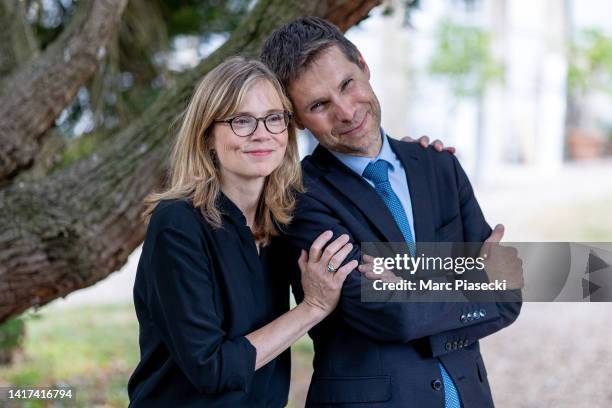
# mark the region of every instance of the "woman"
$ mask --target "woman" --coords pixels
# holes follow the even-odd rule
[[[289,354],[278,356],[333,310],[338,301],[343,280],[358,264],[354,260],[330,274],[326,269],[340,266],[352,248],[345,234],[330,243],[331,232],[325,232],[314,242],[308,255],[303,250],[299,260],[305,296],[303,302],[288,312],[288,285],[282,271],[270,271],[267,245],[280,226],[290,223],[295,191],[302,190],[295,129],[291,121],[291,105],[274,75],[262,63],[237,57],[226,61],[207,74],[198,86],[185,113],[172,156],[168,190],[147,197],[145,215],[149,224],[138,268],[134,291],[135,305],[140,327],[141,360],[129,381],[128,389],[132,407],[282,407],[286,405],[289,381]]]

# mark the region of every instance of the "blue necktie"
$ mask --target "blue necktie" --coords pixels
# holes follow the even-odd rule
[[[403,236],[413,257],[416,253],[416,245],[410,227],[408,219],[401,202],[396,194],[393,190],[389,180],[388,173],[389,163],[382,159],[375,162],[370,162],[363,172],[363,176],[374,183],[376,192],[379,194],[390,211]]]
[[[410,227],[408,219],[400,200],[393,190],[389,180],[388,173],[389,163],[381,159],[367,165],[362,175],[374,183],[376,192],[379,194],[390,211],[404,238],[409,248],[411,255],[415,257],[416,251],[416,245]],[[445,408],[460,408],[461,404],[458,392],[449,374],[439,361],[438,363],[444,385],[445,393]]]

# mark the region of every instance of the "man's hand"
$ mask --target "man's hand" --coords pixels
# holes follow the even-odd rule
[[[374,259],[371,255],[363,254],[362,259],[363,263],[358,266],[358,270],[368,279],[373,280],[381,280],[384,282],[399,282],[402,280],[392,272],[385,268],[382,273],[376,273],[373,271],[374,265]]]
[[[522,261],[518,256],[517,248],[500,246],[499,243],[502,239],[504,234],[504,225],[498,224],[484,243],[481,249],[480,256],[485,258],[484,265],[490,282],[506,280],[508,290],[523,288],[524,284]]]
[[[443,143],[440,139],[435,139],[431,144],[436,151],[440,152],[444,150],[452,154],[456,153],[456,148],[451,146],[445,148]],[[402,141],[409,142],[418,142],[423,148],[427,148],[430,144],[428,136],[424,135],[415,141],[412,137],[407,136],[401,139]]]

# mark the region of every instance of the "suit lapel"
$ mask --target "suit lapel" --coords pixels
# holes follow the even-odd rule
[[[352,202],[389,242],[402,242],[404,239],[400,230],[384,202],[372,187],[361,177],[357,175],[324,148],[319,145],[313,153],[313,159],[327,169],[327,173],[322,177],[339,192]]]
[[[396,154],[403,165],[406,173],[413,211],[415,239],[420,242],[435,242],[435,229],[433,217],[434,208],[432,208],[432,204],[431,193],[427,182],[428,178],[424,161],[425,150],[421,151],[416,149],[423,149],[416,143],[407,143],[399,141],[389,137],[389,141],[393,150]]]

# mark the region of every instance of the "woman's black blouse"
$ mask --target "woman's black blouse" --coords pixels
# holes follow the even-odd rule
[[[244,336],[268,323],[288,310],[288,284],[281,272],[275,275],[267,266],[269,253],[264,246],[260,255],[242,212],[222,193],[219,199],[219,207],[223,214],[223,228],[215,229],[206,222],[199,210],[186,200],[163,201],[156,208],[149,224],[138,267],[134,290],[135,308],[139,323],[141,360],[129,380],[128,389],[131,407],[282,407],[286,405],[289,385],[290,363],[288,351],[255,372],[256,350]]]

